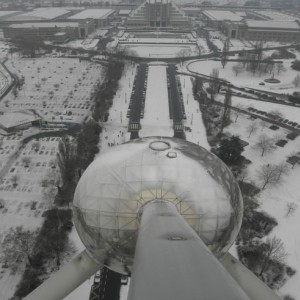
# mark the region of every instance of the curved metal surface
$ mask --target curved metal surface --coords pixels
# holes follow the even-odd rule
[[[234,300],[249,300],[249,298],[237,284],[230,275],[205,245],[184,219],[178,212],[172,203],[164,201],[154,201],[147,204],[143,207],[131,281],[128,296],[128,300],[164,300],[168,299],[177,300],[187,299],[192,300],[219,300],[223,299]]]
[[[219,258],[226,253],[238,233],[241,223],[243,208],[239,187],[230,171],[222,161],[205,149],[195,144],[179,139],[160,137],[150,137],[132,141],[113,148],[108,152],[100,155],[89,167],[81,178],[75,192],[74,201],[74,220],[76,228],[82,240],[89,252],[96,259],[104,260],[106,265],[112,269],[121,272],[129,271],[133,263],[133,259],[139,225],[138,220],[139,209],[147,202],[157,199],[162,199],[173,203],[179,212],[215,255]]]

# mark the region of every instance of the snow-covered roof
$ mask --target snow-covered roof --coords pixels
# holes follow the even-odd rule
[[[184,11],[200,11],[200,8],[196,7],[185,7],[181,9]]]
[[[123,10],[119,10],[119,15],[129,15],[132,10],[128,9],[121,9]]]
[[[9,128],[25,124],[32,122],[41,118],[28,111],[23,111],[25,112],[11,112],[0,115],[0,124],[5,128]]]
[[[203,14],[206,15],[209,19],[217,21],[229,20],[232,21],[240,21],[243,19],[240,15],[235,13],[231,11],[223,10],[207,10],[203,11]]]
[[[61,8],[39,8],[32,11],[17,15],[9,18],[9,21],[34,21],[51,20],[69,13],[71,11]]]
[[[276,21],[293,21],[296,19],[295,16],[292,16],[286,13],[284,13],[276,11],[264,10],[260,10],[262,11],[254,11],[254,12],[271,20]]]
[[[90,18],[95,19],[104,19],[106,18],[113,13],[114,13],[114,10],[110,9],[87,9],[83,11],[68,18],[69,19],[86,19]]]
[[[60,27],[58,28],[64,27],[62,28],[69,27],[78,27],[78,23],[76,22],[56,22],[50,23],[37,22],[33,23],[29,23],[13,24],[8,27],[13,28],[47,28]]]
[[[66,34],[66,32],[57,32],[59,33],[55,33],[54,36],[65,36]]]
[[[298,22],[294,21],[269,21],[251,20],[247,20],[248,29],[249,28],[261,28],[278,29],[296,29],[300,30],[300,27]]]
[[[6,16],[16,13],[20,12],[18,11],[0,11],[0,17]]]

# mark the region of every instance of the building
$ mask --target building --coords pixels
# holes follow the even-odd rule
[[[114,18],[115,10],[111,9],[87,9],[67,18],[71,21],[76,21],[78,22],[91,19],[94,20],[95,27],[103,27],[109,25],[110,21]]]
[[[39,124],[41,118],[30,111],[17,111],[15,112],[11,112],[5,113],[2,115],[0,115],[0,129],[4,130],[7,134],[10,134],[16,132],[16,131],[26,129],[32,126],[32,125]]]
[[[251,20],[246,21],[246,25],[245,30],[242,26],[240,27],[239,36],[241,39],[257,41],[267,41],[290,42],[300,42],[300,25],[298,21],[267,21]]]
[[[19,23],[25,23],[30,22],[28,23],[37,22],[45,22],[54,21],[60,19],[65,18],[72,14],[70,10],[62,8],[39,8],[28,12],[17,12],[13,14],[1,16],[3,15],[0,14],[0,24],[3,25]]]
[[[200,13],[202,13],[202,17],[205,22],[207,26],[219,29],[221,29],[225,21],[235,22],[239,22],[242,21],[245,16],[244,12],[237,11],[223,10],[205,10]]]
[[[238,38],[238,39],[254,41],[272,41],[292,43],[300,41],[300,25],[298,20],[290,14],[274,11],[254,11],[222,10],[204,10],[202,13],[202,17],[206,25],[219,30],[230,39]]]
[[[66,33],[65,38],[70,39],[79,38],[81,33],[80,26],[78,22],[63,22],[43,23],[37,22],[39,23],[28,23],[12,24],[8,26],[3,28],[4,37],[9,39],[16,40],[38,40],[36,39],[45,40],[55,40],[55,34],[63,32]]]
[[[180,28],[185,27],[185,28],[190,26],[189,18],[173,3],[168,0],[148,0],[142,4],[135,10],[130,14],[125,23],[126,27],[178,27]]]

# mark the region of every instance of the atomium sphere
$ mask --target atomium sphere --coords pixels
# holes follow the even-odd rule
[[[139,210],[146,203],[156,199],[160,199],[172,202],[180,213],[210,249],[216,257],[221,258],[231,246],[241,226],[243,207],[241,194],[238,185],[230,171],[222,161],[205,149],[195,144],[179,139],[163,137],[149,137],[131,141],[115,147],[99,156],[87,169],[80,179],[75,192],[73,205],[74,219],[75,226],[82,241],[93,258],[114,270],[121,272],[129,272],[132,266],[139,224]]]

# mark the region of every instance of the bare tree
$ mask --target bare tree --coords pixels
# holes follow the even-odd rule
[[[276,69],[278,75],[282,72],[286,71],[286,69],[284,65],[282,64],[284,63],[278,63],[275,65]]]
[[[76,164],[76,150],[75,145],[71,140],[69,137],[63,137],[59,143],[58,148],[59,150],[57,154],[57,163],[59,167],[63,184],[66,184],[67,182],[71,182],[74,180]]]
[[[196,77],[194,81],[193,87],[193,91],[195,95],[200,93],[202,91],[203,87],[203,82],[201,78],[197,77]]]
[[[285,175],[289,173],[289,167],[287,163],[285,162],[283,162],[281,163],[277,165],[276,164],[276,168],[278,173],[278,180],[280,180],[282,175]]]
[[[31,158],[29,157],[24,157],[22,158],[22,162],[24,166],[25,167],[29,167],[29,166],[31,162]]]
[[[273,261],[280,262],[284,262],[287,256],[287,254],[284,248],[284,244],[283,243],[280,239],[275,236],[271,237],[273,238],[267,238],[266,243],[264,243],[262,249],[262,253],[263,261],[262,261],[260,273],[257,275],[261,276],[267,268],[268,267],[270,262]]]
[[[269,113],[279,118],[283,118],[283,115],[280,111],[276,110],[271,110]]]
[[[224,101],[224,108],[222,117],[221,122],[221,128],[220,132],[222,133],[225,126],[230,120],[231,101],[232,96],[232,92],[230,88],[229,87],[226,91]]]
[[[69,257],[75,253],[75,247],[73,243],[68,239],[68,235],[66,231],[61,228],[61,224],[59,222],[56,227],[52,228],[44,238],[43,247],[45,247],[44,251],[47,251],[52,254],[55,260],[58,269],[61,264],[63,259]]]
[[[243,109],[242,105],[238,104],[235,106],[236,110],[235,109],[232,111],[234,116],[235,116],[235,122],[237,122],[239,115],[240,117],[241,111],[239,110]]]
[[[4,261],[14,274],[18,270],[22,269],[27,262],[33,267],[32,254],[35,240],[36,236],[36,232],[32,232],[28,230],[24,230],[20,225],[18,227],[10,229],[10,230],[4,239],[2,243],[2,261]]]
[[[16,187],[18,184],[19,180],[19,176],[17,175],[15,175],[11,177],[11,181],[13,186]]]
[[[62,193],[61,180],[62,182],[61,177],[59,173],[56,169],[50,169],[47,173],[45,177],[41,182],[41,185],[46,188],[48,188],[51,186],[55,187],[56,188],[56,192],[60,193],[61,191]],[[46,192],[48,192],[47,190]]]
[[[40,142],[37,141],[33,143],[32,146],[32,147],[35,152],[39,151],[41,145]]]
[[[240,63],[237,64],[232,67],[232,69],[236,76],[237,78],[237,75],[243,71],[243,65]]]
[[[2,198],[0,198],[0,209],[1,209],[5,208],[6,204],[4,199]]]
[[[211,79],[209,85],[210,90],[211,100],[214,100],[214,97],[217,92],[218,92],[220,84],[219,81],[219,73],[218,69],[214,68],[213,69],[210,75]]]
[[[263,120],[260,121],[261,133],[263,131],[266,126],[268,126],[269,123]]]
[[[300,74],[299,74],[294,78],[293,82],[292,82],[295,87],[299,87],[300,85]]]
[[[228,41],[227,39],[224,43],[224,44],[221,56],[221,63],[223,68],[224,70],[224,68],[227,63],[228,57],[228,53],[230,45],[229,39]]]
[[[263,134],[259,136],[258,141],[254,146],[256,148],[260,150],[261,150],[261,156],[264,156],[265,153],[269,153],[273,151],[274,149],[275,148],[273,139],[269,138],[267,135]]]
[[[261,180],[262,184],[262,189],[266,189],[264,188],[268,185],[273,185],[279,182],[280,180],[280,178],[278,176],[278,170],[276,165],[275,165],[266,164],[262,166],[260,170],[257,171],[257,176],[260,182]]]
[[[287,217],[293,214],[297,208],[297,204],[292,202],[288,202],[290,203],[287,203],[287,211],[286,215]]]
[[[248,136],[249,139],[250,137],[252,134],[252,133],[256,132],[257,128],[257,127],[256,123],[253,122],[251,123],[247,126],[246,130],[249,135]]]
[[[238,174],[238,175],[237,179],[241,182],[243,183],[244,181],[248,179],[248,172],[247,168],[242,168]]]

